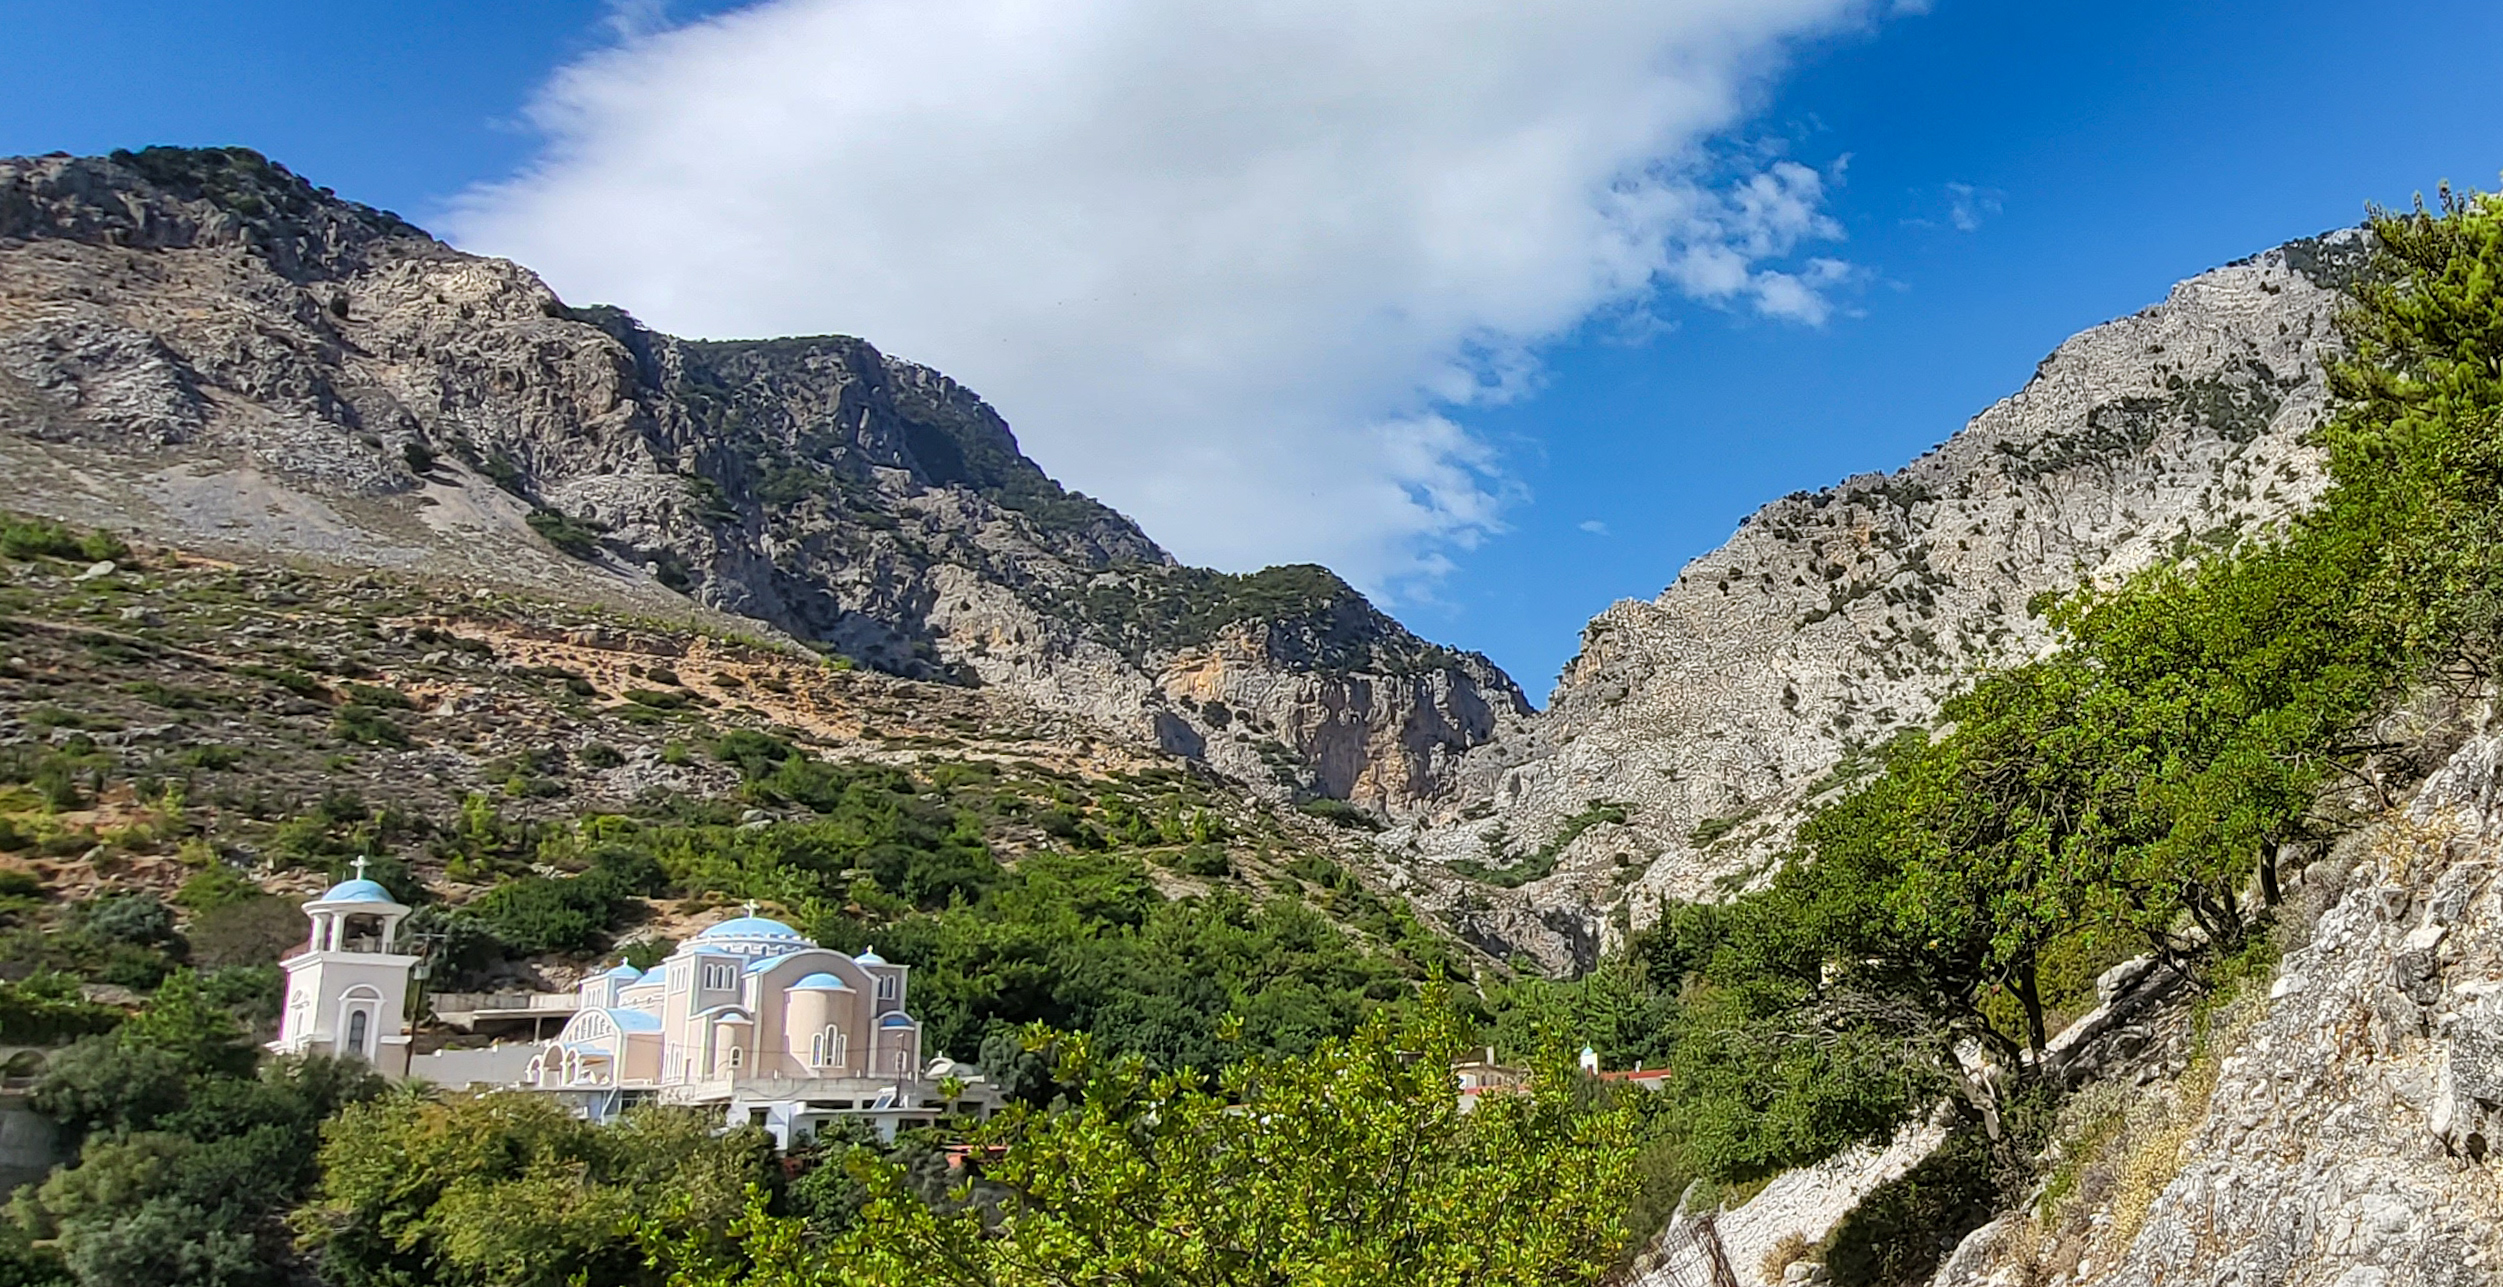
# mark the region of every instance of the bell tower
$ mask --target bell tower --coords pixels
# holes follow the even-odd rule
[[[281,963],[288,980],[279,1038],[268,1047],[278,1053],[320,1053],[359,1058],[394,1080],[406,1074],[410,1050],[403,1019],[408,983],[417,958],[393,952],[398,927],[412,909],[394,900],[386,888],[365,876],[367,861],[359,858],[355,874],[302,907],[312,923],[307,948]]]

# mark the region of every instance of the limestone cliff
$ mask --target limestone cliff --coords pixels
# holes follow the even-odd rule
[[[2076,335],[2045,359],[2025,386],[1904,469],[1778,500],[1749,518],[1725,546],[1692,562],[1656,600],[1619,602],[1592,621],[1548,708],[1459,757],[1444,797],[1387,838],[1422,870],[1492,870],[1524,877],[1531,909],[1582,914],[1585,941],[1600,941],[1609,921],[1641,924],[1664,897],[1695,899],[1762,870],[1805,804],[1850,781],[1864,763],[1854,752],[1933,719],[1941,701],[1981,670],[2039,654],[2051,637],[2030,607],[2037,597],[2234,541],[2306,504],[2322,486],[2314,451],[2303,442],[2325,405],[2321,357],[2333,349],[2340,286],[2361,260],[2361,242],[2348,233],[2283,247],[2180,283],[2160,305]]]
[[[344,201],[243,149],[153,149],[109,157],[0,159],[0,450],[10,506],[254,552],[406,568],[683,613],[692,605],[753,620],[896,676],[992,686],[1099,723],[1114,736],[1193,757],[1282,795],[1339,797],[1378,811],[1407,807],[1438,789],[1458,757],[1527,705],[1492,663],[1422,642],[1323,569],[1289,568],[1240,577],[1181,567],[1124,516],[1047,478],[991,407],[949,378],[843,336],[705,343],[654,333],[613,308],[571,308],[522,266],[457,252],[393,215]]]
[[[2288,926],[2298,939],[2263,992],[2215,1018],[2204,1057],[2160,1080],[2149,1071],[2100,1091],[2115,1107],[2099,1130],[2073,1129],[2092,1115],[2072,1106],[2061,1166],[2072,1179],[2031,1209],[2011,1213],[1973,1233],[1939,1270],[1938,1287],[2003,1287],[2059,1281],[2086,1287],[2264,1283],[2279,1287],[2468,1287],[2503,1274],[2503,1180],[2495,1150],[2503,1137],[2503,863],[2503,726],[2491,701],[2471,710],[2464,742],[2441,729],[2416,741],[2457,746],[2413,794],[2304,870],[2297,896],[2311,905]]]

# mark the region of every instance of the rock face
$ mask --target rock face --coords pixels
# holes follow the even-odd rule
[[[2249,1023],[2222,1025],[2211,1090],[2177,1133],[2156,1133],[2112,1170],[2147,1177],[2153,1196],[2133,1205],[2123,1184],[2097,1209],[2065,1222],[2083,1236],[2051,1237],[2019,1211],[1970,1236],[1940,1270],[1938,1287],[2065,1281],[2087,1287],[2265,1283],[2277,1287],[2466,1287],[2503,1277],[2503,961],[2503,724],[2489,702],[2472,733],[2399,809],[2354,835],[2302,875],[2307,892],[2326,904],[2302,948],[2288,952]]]
[[[2263,1017],[2221,1066],[2207,1116],[2182,1150],[2187,1162],[2157,1198],[2136,1241],[2098,1281],[2118,1287],[2189,1281],[2449,1287],[2492,1282],[2503,1269],[2503,1187],[2492,1152],[2503,1140],[2503,890],[2495,879],[2503,852],[2503,740],[2490,724],[2420,789],[2409,808],[2368,835],[2336,905],[2318,922],[2309,945],[2285,958]]]
[[[1535,907],[1580,912],[1592,928],[1646,922],[1662,897],[1696,899],[1762,871],[1806,804],[1853,779],[1867,749],[1900,729],[1923,726],[1979,670],[2040,654],[2052,637],[2029,607],[2036,597],[2235,541],[2305,505],[2322,486],[2315,453],[2302,442],[2325,406],[2321,358],[2334,350],[2339,291],[2364,255],[2359,236],[2343,234],[2287,246],[2180,283],[2159,306],[2078,334],[2045,359],[2027,385],[1906,468],[1780,499],[1749,518],[1727,545],[1694,561],[1656,600],[1619,602],[1592,621],[1548,708],[1459,757],[1445,794],[1387,839],[1426,865],[1458,861],[1503,870],[1545,854],[1555,872],[1527,885]]]
[[[1179,566],[1125,517],[1045,477],[990,406],[945,376],[844,337],[696,343],[649,331],[616,309],[568,307],[522,266],[454,251],[392,215],[341,200],[243,149],[0,160],[0,460],[12,473],[8,505],[185,540],[580,593],[663,611],[736,613],[893,675],[999,687],[1282,793],[1347,798],[1376,811],[1409,810],[1441,789],[1461,755],[1528,708],[1511,680],[1484,658],[1425,644],[1323,568],[1286,568],[1240,577]]]

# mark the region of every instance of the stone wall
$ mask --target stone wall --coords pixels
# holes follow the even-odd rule
[[[21,1094],[0,1094],[0,1197],[23,1185],[41,1181],[58,1159],[59,1142],[57,1130],[51,1121],[33,1112]]]

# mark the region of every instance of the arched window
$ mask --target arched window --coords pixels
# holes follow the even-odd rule
[[[734,1074],[741,1069],[743,1057],[743,1051],[741,1047],[734,1044],[727,1051],[727,1069]]]
[[[875,996],[882,1001],[891,1001],[897,998],[898,979],[893,975],[883,974],[878,977]]]
[[[360,1054],[366,1053],[366,1040],[369,1023],[369,1012],[362,1008],[351,1010],[349,1017],[346,1044],[354,1052]]]

